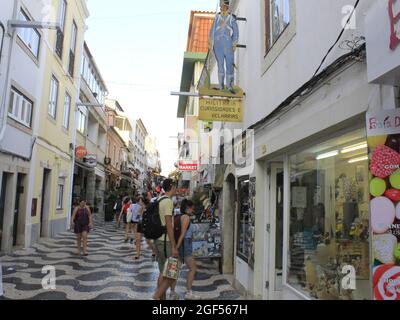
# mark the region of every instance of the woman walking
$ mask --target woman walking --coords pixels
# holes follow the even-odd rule
[[[116,229],[119,229],[120,227],[120,216],[123,205],[122,196],[119,196],[114,206],[114,211],[116,218]]]
[[[119,224],[122,216],[123,221],[125,225],[125,238],[124,242],[127,243],[129,240],[129,232],[132,232],[131,244],[133,241],[133,235],[132,228],[131,219],[128,219],[128,211],[130,208],[132,204],[131,198],[127,197],[123,202],[123,205],[120,214],[118,222],[118,226]]]
[[[132,208],[132,222],[134,227],[133,227],[135,235],[136,251],[136,255],[135,260],[137,260],[140,258],[141,248],[141,244],[143,239],[142,228],[142,224],[141,226],[143,213],[145,209],[145,205],[144,198],[140,197],[137,202]]]
[[[193,227],[191,223],[190,218],[193,214],[194,207],[194,203],[190,200],[184,199],[180,205],[181,215],[181,233],[177,243],[177,248],[180,252],[180,255],[189,269],[189,272],[187,276],[187,291],[185,299],[190,300],[198,300],[201,299],[192,292],[192,287],[195,276],[197,269],[196,263],[193,257],[192,247]]]
[[[86,200],[81,200],[79,206],[74,209],[72,218],[72,222],[74,226],[74,232],[77,236],[77,255],[81,255],[81,249],[84,256],[88,256],[87,249],[87,237],[90,230],[93,226],[92,214],[89,208],[86,204]]]

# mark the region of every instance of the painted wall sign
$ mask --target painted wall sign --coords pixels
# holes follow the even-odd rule
[[[87,150],[84,146],[80,146],[76,148],[76,152],[75,153],[77,158],[83,159],[87,154]]]
[[[199,120],[213,122],[243,122],[243,104],[242,100],[236,99],[215,99],[211,98],[207,99],[205,98],[201,98],[200,101],[199,116]]]
[[[399,82],[400,68],[400,51],[399,53],[400,35],[398,32],[400,25],[400,0],[374,1],[367,13],[365,24],[365,29],[367,53],[367,60],[368,76],[369,82],[381,84],[394,85]]]
[[[388,7],[391,31],[390,40],[390,48],[391,50],[395,50],[400,43],[400,39],[397,34],[398,22],[399,24],[400,16],[400,12],[395,12],[394,4],[398,1],[396,0],[389,0]]]
[[[371,199],[370,206],[371,224],[370,230],[373,252],[372,256],[374,300],[400,300],[400,178],[400,110],[393,110],[382,110],[378,112],[368,113],[366,118],[369,151],[370,151],[369,167],[370,171],[370,191]]]
[[[180,160],[179,163],[179,171],[187,171],[185,172],[193,171],[197,171],[198,169],[198,161]]]

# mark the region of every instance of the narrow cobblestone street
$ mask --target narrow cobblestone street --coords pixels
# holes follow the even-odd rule
[[[131,299],[146,300],[150,299],[156,288],[156,282],[158,275],[157,263],[152,259],[151,252],[146,245],[140,260],[134,261],[134,246],[123,242],[123,234],[122,227],[117,233],[113,223],[102,223],[96,222],[95,227],[89,238],[89,257],[76,256],[75,235],[71,232],[66,232],[53,239],[47,239],[42,241],[29,250],[20,250],[0,258],[3,267],[4,299],[61,300],[127,300]],[[202,299],[212,300],[241,299],[240,294],[234,290],[224,276],[218,273],[218,266],[208,261],[201,261],[194,285],[193,290]],[[54,266],[56,270],[56,290],[43,290],[42,285],[42,280],[46,274],[42,274],[42,268],[47,265]],[[184,266],[177,287],[177,292],[184,299],[186,270]]]

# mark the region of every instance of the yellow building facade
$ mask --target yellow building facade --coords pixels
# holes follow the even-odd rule
[[[89,14],[85,0],[53,0],[54,9],[50,20],[61,22],[61,31],[45,31],[45,51],[46,59],[43,81],[43,89],[40,107],[39,123],[36,146],[33,156],[32,167],[34,173],[32,199],[31,240],[32,244],[42,237],[53,237],[68,228],[72,202],[73,162],[74,164],[76,122],[75,115],[76,105],[79,100],[81,60],[86,26],[85,22]]]

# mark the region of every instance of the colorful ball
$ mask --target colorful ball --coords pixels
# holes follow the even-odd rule
[[[399,288],[400,278],[400,267],[388,264],[374,268],[373,279],[374,292],[374,296],[376,300],[390,300],[394,301],[396,300],[400,300],[400,291],[395,288]]]
[[[394,257],[397,259],[395,260],[400,260],[400,244],[398,244],[396,250],[395,248]]]
[[[396,189],[390,189],[388,190],[384,193],[386,197],[393,201],[398,202],[400,201],[400,190]]]
[[[370,192],[372,196],[377,197],[381,196],[385,193],[386,189],[386,181],[380,178],[373,178],[370,183]]]
[[[396,170],[390,177],[390,182],[393,187],[397,189],[400,189],[400,169]]]
[[[399,221],[400,219],[400,203],[398,203],[396,207],[396,217]]]
[[[387,139],[387,135],[383,135],[385,136],[380,136],[368,137],[368,144],[370,148],[374,148],[379,145],[383,145],[385,144]]]
[[[385,197],[379,197],[372,199],[370,204],[371,210],[371,224],[373,232],[377,234],[382,234],[387,232],[393,223],[395,219],[396,213],[396,209],[392,201]]]

